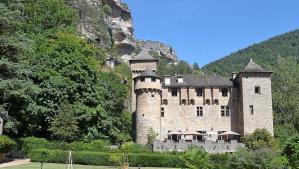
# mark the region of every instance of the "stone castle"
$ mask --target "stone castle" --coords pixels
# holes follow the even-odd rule
[[[191,75],[179,76],[181,75],[159,77],[155,74],[158,60],[150,56],[147,51],[143,51],[130,61],[130,67],[133,75],[132,96],[132,109],[135,123],[136,142],[142,144],[146,144],[149,136],[154,134],[156,140],[162,142],[167,142],[170,140],[174,142],[187,141],[205,142],[205,140],[215,141],[222,140],[237,140],[238,137],[249,134],[260,128],[266,128],[273,136],[273,116],[272,109],[271,72],[264,69],[251,60],[245,68],[238,73],[232,73],[232,77],[228,79],[215,75]]]

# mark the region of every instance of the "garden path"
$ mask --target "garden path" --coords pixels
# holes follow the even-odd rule
[[[30,163],[30,159],[16,159],[14,160],[9,162],[5,162],[0,164],[0,168],[14,166],[26,164]]]

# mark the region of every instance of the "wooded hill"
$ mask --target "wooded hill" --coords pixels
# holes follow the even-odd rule
[[[299,96],[299,64],[298,66],[299,58],[299,30],[295,30],[272,38],[263,42],[248,47],[231,54],[223,58],[213,62],[203,67],[203,71],[206,73],[216,73],[223,76],[229,77],[232,72],[237,72],[243,69],[250,59],[251,58],[263,67],[274,72],[272,84],[273,89],[273,103],[275,119],[275,135],[283,140],[291,134],[293,134],[299,131]]]

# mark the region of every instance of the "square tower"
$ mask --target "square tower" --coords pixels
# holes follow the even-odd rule
[[[252,58],[247,66],[237,76],[234,80],[239,86],[239,120],[239,132],[244,135],[253,133],[256,129],[261,128],[259,129],[266,128],[273,136],[273,118],[272,101],[271,80],[271,76],[272,72],[264,69],[260,66],[252,61]]]

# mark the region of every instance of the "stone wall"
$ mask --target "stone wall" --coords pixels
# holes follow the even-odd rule
[[[158,141],[154,142],[153,147],[153,151],[165,152],[170,151],[176,151],[181,152],[179,151],[184,151],[192,147],[192,146],[196,146],[205,150],[210,153],[231,153],[235,152],[238,148],[244,147],[244,144],[237,142],[237,140],[231,140],[230,142],[226,142],[222,141],[214,142],[209,141],[203,142],[194,141],[190,142],[186,142],[183,140],[182,140],[179,142],[175,142],[171,140],[167,140],[164,142]]]

